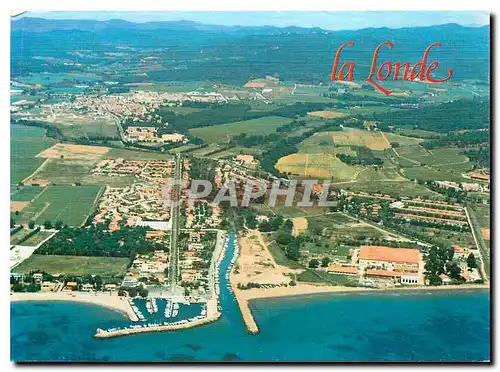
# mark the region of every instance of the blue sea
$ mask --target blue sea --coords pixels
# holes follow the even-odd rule
[[[216,322],[196,328],[174,332],[150,333],[100,340],[92,338],[96,329],[130,324],[124,315],[115,311],[89,304],[62,302],[25,302],[11,304],[11,359],[15,361],[128,361],[132,362],[229,361],[402,361],[414,362],[421,361],[486,361],[490,359],[490,300],[488,291],[477,290],[400,293],[372,293],[328,294],[257,300],[250,304],[261,333],[249,335],[243,324],[239,310],[234,299],[228,291],[220,292],[224,315]],[[224,271],[230,258],[228,254],[221,266]],[[224,272],[221,272],[221,286],[225,288]]]

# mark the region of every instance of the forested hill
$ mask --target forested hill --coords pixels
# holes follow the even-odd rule
[[[23,71],[64,69],[64,64],[58,65],[56,60],[49,64],[42,59],[31,57],[49,57],[69,60],[83,64],[94,63],[110,63],[109,58],[101,59],[103,53],[124,52],[123,46],[137,49],[131,59],[140,59],[145,53],[161,58],[164,69],[156,69],[148,73],[149,80],[179,80],[188,81],[213,80],[229,83],[241,83],[250,78],[277,75],[284,80],[308,83],[329,81],[333,58],[338,47],[349,40],[356,44],[343,53],[343,60],[353,60],[356,64],[355,77],[360,81],[366,77],[375,47],[382,41],[394,42],[394,50],[383,50],[379,60],[418,62],[422,57],[422,53],[431,43],[440,42],[443,46],[432,51],[429,60],[439,60],[443,75],[448,68],[454,69],[454,80],[471,79],[485,80],[489,78],[489,27],[464,27],[454,24],[426,27],[393,29],[383,28],[352,31],[329,31],[316,28],[311,29],[295,27],[233,27],[204,25],[192,22],[153,22],[137,24],[118,20],[105,21],[51,20],[24,18],[12,22],[11,49],[12,72],[14,76]],[[92,49],[93,57],[81,55],[74,51]]]

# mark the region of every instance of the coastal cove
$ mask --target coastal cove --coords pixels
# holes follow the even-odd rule
[[[125,325],[128,321],[122,313],[91,304],[44,301],[16,302],[11,304],[11,358],[16,361],[220,361],[228,360],[291,361],[448,361],[483,361],[489,359],[490,340],[489,292],[485,290],[461,290],[457,291],[437,291],[322,294],[253,300],[249,303],[260,329],[259,334],[251,335],[246,331],[234,298],[223,296],[224,313],[217,322],[179,332],[156,332],[104,340],[93,339],[95,327],[120,324]],[[212,340],[206,344],[199,340]]]

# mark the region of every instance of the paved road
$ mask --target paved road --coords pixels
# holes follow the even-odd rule
[[[176,163],[174,173],[174,184],[171,195],[172,199],[171,215],[172,227],[171,232],[170,257],[169,276],[170,292],[174,293],[177,286],[179,271],[178,260],[179,262],[178,240],[179,230],[180,190],[180,186],[181,176],[181,161],[180,154],[176,154]]]

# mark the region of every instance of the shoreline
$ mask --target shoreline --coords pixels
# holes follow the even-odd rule
[[[280,287],[267,289],[263,290],[258,288],[240,291],[244,293],[242,297],[248,301],[264,299],[301,296],[321,294],[333,294],[340,293],[344,294],[351,293],[393,293],[397,292],[406,293],[416,293],[428,291],[448,291],[453,292],[457,291],[478,290],[490,290],[490,284],[451,285],[431,286],[406,286],[387,288],[355,287],[341,286],[322,286],[305,283],[299,284],[293,287]]]
[[[80,303],[86,303],[108,308],[112,310],[118,311],[124,315],[130,320],[134,322],[138,321],[137,316],[131,307],[126,297],[120,297],[116,294],[111,295],[103,293],[92,294],[83,292],[38,292],[34,293],[12,293],[10,297],[11,302],[49,301],[75,302]]]

